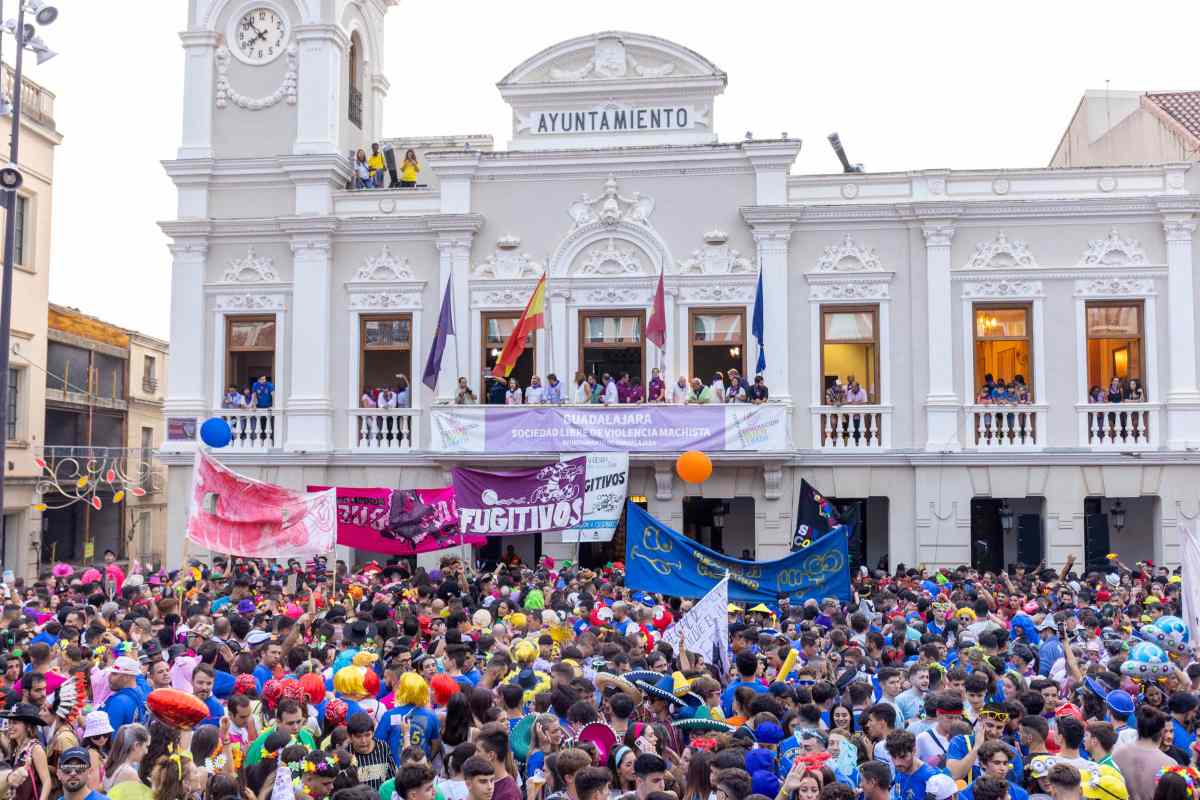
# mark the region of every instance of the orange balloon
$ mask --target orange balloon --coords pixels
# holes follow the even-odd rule
[[[701,484],[711,476],[713,469],[712,461],[705,453],[694,450],[683,452],[678,458],[676,464],[676,471],[680,478],[689,484]]]

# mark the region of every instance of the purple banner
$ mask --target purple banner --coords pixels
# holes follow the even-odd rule
[[[646,406],[623,408],[590,409],[586,406],[557,409],[552,416],[535,407],[524,409],[525,413],[511,413],[488,418],[486,433],[487,452],[553,449],[565,451],[613,450],[620,451],[666,451],[695,449],[713,451],[725,449],[725,411],[722,405],[703,406]]]
[[[578,525],[583,519],[586,478],[586,456],[531,469],[505,472],[492,472],[467,468],[454,468],[452,481],[462,534],[496,536],[561,531]]]

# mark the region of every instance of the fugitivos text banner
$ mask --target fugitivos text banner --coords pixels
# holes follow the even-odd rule
[[[453,470],[452,481],[462,531],[464,535],[497,536],[562,531],[579,525],[584,519],[587,459],[583,456],[529,469],[503,472],[493,472],[460,467]]]
[[[465,453],[636,451],[676,451],[694,449],[710,452],[733,451],[774,451],[790,449],[788,406],[780,404],[674,405],[647,404],[606,406],[453,406],[432,408],[432,448],[438,452]]]
[[[456,547],[465,544],[484,544],[487,538],[480,536],[464,536],[460,533],[458,515],[452,488],[417,489],[365,488],[337,487],[336,492],[337,544],[366,551],[404,556]],[[310,486],[309,491],[324,491],[326,487]]]

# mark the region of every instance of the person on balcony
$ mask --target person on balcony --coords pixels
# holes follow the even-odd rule
[[[848,379],[845,394],[845,398],[844,402],[847,404],[865,404],[869,402],[869,395],[852,374]]]
[[[524,396],[524,403],[533,405],[544,403],[545,393],[539,376],[535,375],[531,377],[530,385],[526,388]]]
[[[454,404],[459,405],[473,405],[478,403],[478,399],[472,390],[467,380],[464,376],[459,376]]]
[[[366,189],[374,187],[365,151],[360,148],[356,154],[353,167],[354,169],[354,184],[356,189]]]
[[[1088,402],[1094,404],[1103,403],[1105,400],[1105,396],[1099,385],[1093,385],[1090,389],[1088,395]]]
[[[647,401],[651,403],[662,403],[666,401],[666,385],[661,376],[659,368],[656,367],[652,369],[652,377],[648,387],[648,392]]]
[[[1126,402],[1144,403],[1146,399],[1144,390],[1139,379],[1135,378],[1130,378],[1128,385],[1128,390],[1126,396]]]
[[[238,409],[246,407],[246,399],[236,386],[229,386],[223,398],[222,407],[226,409]]]
[[[755,376],[754,383],[751,387],[748,395],[749,401],[753,404],[763,404],[769,401],[769,390],[765,383],[763,375],[760,374]]]
[[[1014,378],[1011,389],[1015,396],[1017,404],[1028,404],[1032,402],[1031,398],[1031,394],[1025,378],[1022,374],[1017,374]]]
[[[564,401],[562,384],[554,373],[549,373],[547,380],[547,384],[544,390],[542,402],[548,404],[562,404]]]
[[[377,406],[381,409],[393,409],[398,407],[398,395],[389,387],[385,387],[380,392],[377,398]]]
[[[1120,403],[1124,398],[1124,392],[1120,378],[1114,376],[1110,382],[1106,399],[1108,403]]]
[[[408,149],[405,154],[401,169],[401,175],[400,186],[403,188],[411,188],[415,187],[418,173],[420,172],[420,168],[417,157],[414,150]]]
[[[711,402],[716,403],[722,403],[724,400],[726,387],[723,373],[717,370],[714,375],[710,387],[713,398]]]
[[[601,400],[606,405],[614,405],[620,403],[620,392],[617,382],[610,373],[604,373],[603,378],[603,392]]]
[[[572,402],[578,404],[586,404],[591,402],[591,387],[588,382],[588,378],[583,371],[577,371],[575,375],[575,383],[572,395]]]
[[[640,385],[635,386],[631,381],[630,374],[627,372],[622,374],[617,384],[618,396],[618,402],[621,404],[637,404],[642,402],[643,396]]]
[[[724,402],[728,404],[731,403],[744,403],[748,402],[748,398],[746,390],[735,370],[730,370],[729,375],[729,383],[725,390]]]
[[[378,405],[375,394],[369,385],[368,387],[364,387],[364,391],[360,398],[360,408],[377,408]]]
[[[506,404],[507,384],[504,380],[493,376],[489,372],[485,372],[485,379],[487,404],[502,405]]]
[[[520,405],[524,403],[522,390],[516,378],[510,377],[505,395],[505,405]]]
[[[255,407],[260,409],[273,407],[273,396],[275,389],[273,384],[266,375],[262,375],[252,387],[252,391],[255,399]]]
[[[691,391],[686,376],[680,375],[676,383],[672,388],[670,398],[671,404],[684,404],[688,402]]]
[[[841,406],[845,401],[845,388],[836,377],[834,381],[826,391],[826,405],[833,406]]]
[[[412,392],[411,385],[406,375],[402,374],[397,374],[396,405],[397,408],[411,408],[412,404]]]
[[[704,385],[703,381],[698,376],[692,380],[692,389],[689,393],[686,402],[689,404],[710,404],[714,403],[713,392],[712,388]]]
[[[378,143],[372,143],[372,152],[367,161],[371,181],[373,188],[380,188],[384,186],[386,170],[385,160]]]

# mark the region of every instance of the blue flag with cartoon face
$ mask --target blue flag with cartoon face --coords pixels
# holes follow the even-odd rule
[[[729,572],[729,597],[731,601],[773,604],[786,595],[794,604],[809,599],[835,598],[848,603],[851,597],[847,536],[844,528],[833,531],[779,560],[756,562],[733,558],[708,548],[670,528],[634,503],[627,505],[625,586],[678,597],[701,597]]]

